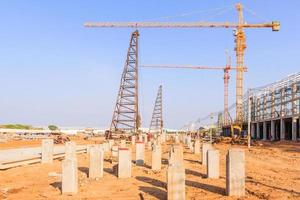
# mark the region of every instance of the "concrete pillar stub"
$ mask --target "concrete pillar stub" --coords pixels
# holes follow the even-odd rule
[[[219,151],[214,149],[209,149],[207,152],[207,178],[218,179],[219,177]]]
[[[183,165],[183,159],[184,161],[183,154],[183,147],[181,145],[177,144],[172,146],[170,151],[169,154],[169,165],[180,164],[178,165]]]
[[[206,166],[207,164],[207,151],[211,149],[213,149],[213,147],[211,143],[202,143],[202,165]]]
[[[136,165],[140,166],[144,165],[145,155],[145,144],[142,142],[137,142],[136,145]]]
[[[195,139],[194,146],[194,154],[200,154],[200,147],[201,149],[200,145],[200,141],[197,139],[196,141]]]
[[[244,150],[240,149],[230,149],[227,154],[226,159],[226,192],[228,196],[244,196],[245,194],[245,154]]]
[[[78,190],[78,174],[77,163],[77,159],[66,159],[62,161],[62,193],[65,194],[76,194]]]
[[[119,148],[119,150],[118,155],[119,153],[118,160],[118,178],[130,178],[131,176],[132,167],[131,158],[131,150],[128,148]]]
[[[280,140],[284,140],[285,138],[285,123],[284,119],[281,119],[280,122],[281,126],[280,127]]]
[[[167,199],[170,200],[185,200],[185,170],[183,166],[184,165],[169,165],[167,171]]]
[[[67,142],[66,141],[65,148],[65,159],[76,160],[77,158],[76,153],[76,149],[77,147],[75,142],[71,141]]]
[[[275,121],[273,120],[271,120],[271,141],[275,140]]]
[[[161,145],[153,144],[152,146],[152,150],[151,169],[154,171],[160,171],[161,169],[161,153],[162,155],[161,149]]]
[[[103,149],[99,146],[92,146],[90,147],[89,160],[89,178],[90,178],[94,179],[103,177],[103,167],[104,157],[104,153]]]
[[[42,157],[41,162],[44,163],[53,163],[53,155],[54,143],[53,139],[43,139],[42,142],[42,152],[41,150]]]
[[[136,140],[136,136],[134,135],[132,135],[131,138],[131,144],[134,145],[135,145]]]
[[[299,118],[293,118],[292,121],[292,140],[295,140],[293,141],[297,140],[297,119]]]

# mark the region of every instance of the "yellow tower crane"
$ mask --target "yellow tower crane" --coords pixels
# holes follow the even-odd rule
[[[273,31],[279,31],[280,27],[280,23],[276,21],[265,23],[255,23],[249,24],[244,21],[243,16],[243,7],[241,3],[237,3],[236,7],[238,14],[238,23],[232,22],[88,22],[83,25],[86,27],[91,28],[95,27],[100,28],[231,28],[235,29],[234,35],[235,39],[236,63],[236,100],[236,118],[235,123],[240,125],[243,120],[243,95],[244,67],[244,54],[246,46],[246,38],[244,30],[246,28],[272,28]]]

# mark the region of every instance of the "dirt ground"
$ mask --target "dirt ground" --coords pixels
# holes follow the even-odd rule
[[[300,199],[300,143],[290,142],[261,142],[260,145],[253,147],[250,151],[244,146],[233,145],[222,143],[216,144],[214,147],[220,150],[220,172],[221,178],[217,180],[212,180],[205,178],[206,168],[200,164],[201,157],[192,153],[185,147],[184,154],[184,163],[186,170],[186,199],[276,199]],[[163,145],[162,171],[159,173],[153,173],[150,168],[151,162],[151,155],[149,150],[146,150],[146,162],[144,167],[138,167],[133,164],[132,173],[132,178],[126,179],[118,179],[112,170],[113,165],[108,160],[109,155],[106,155],[104,166],[104,177],[99,180],[90,180],[87,178],[88,168],[88,158],[87,154],[82,154],[78,155],[79,177],[79,191],[77,195],[72,196],[62,195],[60,190],[61,184],[60,176],[55,176],[55,172],[61,174],[61,160],[55,160],[53,164],[36,164],[18,167],[6,170],[0,171],[0,199],[99,199],[166,199],[166,172],[168,152],[170,148],[170,143]],[[246,153],[246,196],[242,198],[229,197],[225,196],[225,157],[226,153],[229,148],[244,148]],[[0,149],[24,146],[33,146],[40,145],[40,141],[26,143],[7,143],[5,148],[1,143]],[[132,158],[136,156],[134,147]],[[85,142],[76,140],[77,143]]]

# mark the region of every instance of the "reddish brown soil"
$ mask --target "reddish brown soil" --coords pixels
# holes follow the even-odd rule
[[[73,196],[61,195],[60,187],[61,183],[59,177],[48,176],[49,172],[54,172],[61,173],[61,161],[55,160],[53,164],[36,164],[14,168],[8,170],[0,171],[0,199],[108,199],[166,199],[166,165],[167,153],[170,147],[169,145],[163,145],[163,170],[159,173],[153,173],[149,167],[151,158],[150,151],[146,150],[146,165],[143,167],[137,167],[133,165],[132,178],[120,180],[113,174],[112,169],[113,165],[106,160],[104,166],[104,177],[99,180],[90,180],[87,178],[88,166],[88,158],[86,154],[82,154],[78,156],[79,165],[79,190],[78,194]],[[249,151],[245,148],[246,154],[246,196],[242,198],[229,197],[225,196],[225,154],[232,145],[222,143],[215,146],[220,150],[221,178],[217,180],[212,180],[205,178],[206,168],[200,164],[200,155],[191,154],[187,148],[184,155],[186,172],[186,193],[187,199],[296,199],[300,199],[300,143],[279,142],[275,143],[267,143],[254,147]],[[246,148],[241,146],[235,146],[233,147]],[[135,153],[133,148],[133,159]]]

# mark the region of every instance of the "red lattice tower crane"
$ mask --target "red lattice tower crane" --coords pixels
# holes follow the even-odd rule
[[[244,65],[244,54],[246,46],[246,38],[244,30],[246,28],[272,28],[273,31],[279,31],[280,27],[280,23],[276,21],[265,23],[245,23],[243,16],[243,9],[242,4],[238,3],[236,7],[238,14],[238,23],[230,22],[88,22],[83,25],[90,28],[94,27],[103,28],[233,28],[236,30],[234,34],[235,38],[236,64],[237,71],[236,76],[236,123],[241,124],[243,120],[243,76],[245,66]]]
[[[125,63],[123,72],[121,78],[120,86],[115,107],[113,114],[110,130],[110,134],[117,131],[131,131],[137,133],[140,126],[140,120],[138,104],[138,43],[139,33],[137,30],[131,33],[130,42],[128,49]]]

